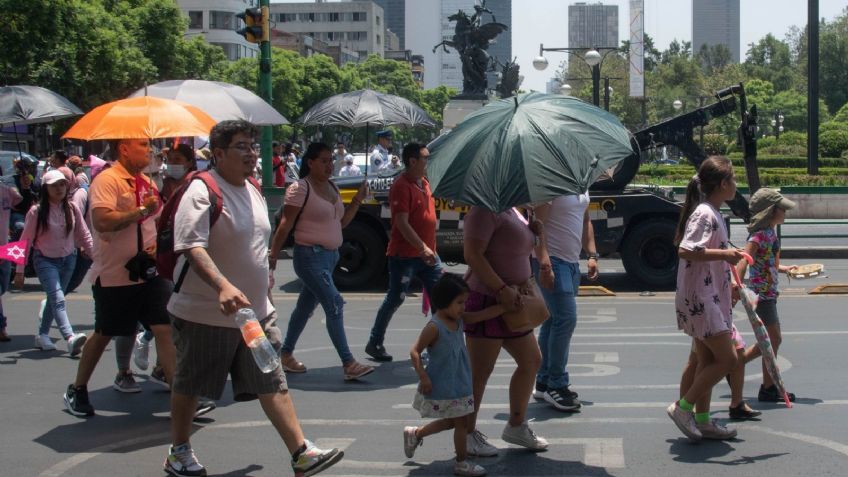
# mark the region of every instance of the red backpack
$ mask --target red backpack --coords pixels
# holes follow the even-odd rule
[[[156,264],[159,275],[174,282],[174,271],[178,257],[182,252],[174,252],[174,226],[176,213],[180,202],[187,189],[194,180],[201,180],[208,188],[210,203],[210,231],[222,213],[223,207],[223,195],[214,177],[207,171],[194,171],[189,174],[185,183],[175,190],[170,198],[164,205],[160,216],[157,222],[157,241]],[[190,265],[186,261],[180,272],[179,276],[175,282],[174,293],[178,293]],[[256,179],[248,176],[247,181],[253,185],[261,193],[261,187]]]

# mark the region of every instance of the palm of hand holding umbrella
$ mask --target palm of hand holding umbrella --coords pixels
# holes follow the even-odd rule
[[[431,153],[427,171],[434,197],[454,200],[461,204],[481,206],[496,213],[514,206],[547,201],[563,195],[584,193],[601,174],[636,153],[631,144],[631,135],[615,116],[601,109],[574,98],[533,92],[494,102],[470,115],[453,130],[432,142],[428,147]]]

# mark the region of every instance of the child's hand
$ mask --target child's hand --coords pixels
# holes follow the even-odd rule
[[[732,289],[731,293],[732,307],[736,307],[735,306],[741,298],[741,291],[740,287],[736,283],[732,283]]]
[[[781,265],[779,268],[779,272],[783,273],[787,273],[787,274],[798,268],[798,266],[796,265]]]
[[[744,258],[743,250],[737,249],[727,249],[724,254],[723,260],[733,266],[736,266],[737,263]]]
[[[432,391],[432,382],[428,376],[422,376],[418,388],[420,393],[424,395],[429,395]]]

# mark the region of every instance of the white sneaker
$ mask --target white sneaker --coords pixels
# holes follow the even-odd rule
[[[404,452],[407,458],[412,458],[417,447],[421,446],[423,442],[423,439],[419,439],[416,435],[417,427],[408,426],[403,429],[403,434]]]
[[[35,348],[40,349],[46,351],[55,350],[56,348],[55,344],[52,341],[48,335],[35,335]]]
[[[719,423],[713,418],[709,423],[701,424],[696,424],[697,429],[701,432],[702,438],[716,440],[727,440],[737,437],[737,429],[729,428]]]
[[[694,413],[690,411],[686,411],[679,407],[678,403],[676,401],[667,407],[667,413],[683,434],[690,439],[694,441],[698,441],[703,437],[695,422]]]
[[[69,353],[71,357],[77,357],[81,352],[83,347],[87,340],[87,336],[82,333],[77,333],[67,340],[68,353]]]
[[[508,422],[502,434],[502,439],[507,442],[533,450],[546,450],[549,444],[545,439],[536,435],[529,427],[527,420],[518,426],[511,426]]]
[[[466,438],[467,453],[472,456],[485,457],[492,457],[498,455],[498,449],[491,445],[484,434],[478,430],[475,430],[468,434]]]
[[[482,466],[474,464],[474,463],[468,460],[460,462],[455,462],[454,469],[454,475],[463,476],[482,476],[486,475],[486,470]]]
[[[141,332],[136,335],[134,350],[133,351],[133,361],[140,370],[147,370],[149,366],[149,355],[150,341],[144,339],[145,332]]]

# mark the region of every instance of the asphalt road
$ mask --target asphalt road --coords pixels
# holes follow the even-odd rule
[[[761,421],[738,425],[739,438],[728,442],[688,443],[665,415],[664,407],[677,397],[678,380],[690,343],[674,326],[673,292],[663,291],[641,296],[637,287],[627,287],[618,262],[602,261],[603,284],[620,293],[616,297],[580,298],[578,328],[573,342],[570,369],[573,387],[585,404],[581,413],[563,414],[537,402],[530,405],[531,427],[552,442],[548,452],[533,454],[499,441],[507,415],[507,387],[513,364],[503,354],[485,393],[479,426],[502,451],[499,457],[479,459],[492,475],[550,476],[571,475],[614,476],[691,476],[718,475],[773,476],[845,476],[848,463],[848,432],[844,418],[848,408],[845,340],[848,333],[845,296],[811,296],[804,291],[822,283],[848,283],[848,260],[825,261],[827,277],[784,284],[780,305],[784,334],[780,360],[785,382],[799,397],[793,409],[755,401],[761,370],[752,362],[744,391],[751,406],[764,412]],[[140,373],[136,376],[145,391],[134,395],[121,394],[110,388],[116,368],[110,347],[90,383],[90,394],[98,416],[83,420],[65,413],[61,397],[78,364],[63,351],[45,352],[32,349],[36,309],[42,296],[32,278],[26,291],[3,296],[13,342],[0,344],[0,462],[3,476],[159,476],[169,440],[168,394]],[[396,315],[388,333],[388,350],[397,358],[360,382],[343,383],[341,367],[323,326],[323,312],[317,310],[295,353],[310,369],[306,374],[288,377],[293,397],[307,437],[324,446],[345,447],[346,458],[323,475],[384,475],[401,476],[450,475],[453,454],[450,434],[428,437],[413,459],[404,458],[401,438],[403,426],[422,422],[410,405],[417,382],[406,353],[423,324],[419,297],[411,297]],[[192,445],[212,476],[265,476],[292,475],[285,450],[256,403],[234,403],[229,390],[216,409],[196,424]],[[351,349],[360,360],[381,293],[346,294],[345,320]],[[284,289],[274,292],[284,322],[297,296],[289,261],[278,266],[277,281]],[[69,296],[68,307],[77,330],[90,331],[93,319],[90,293],[86,290]],[[713,393],[715,418],[726,419],[729,389],[722,381]],[[747,340],[754,340],[741,306],[734,315]]]

